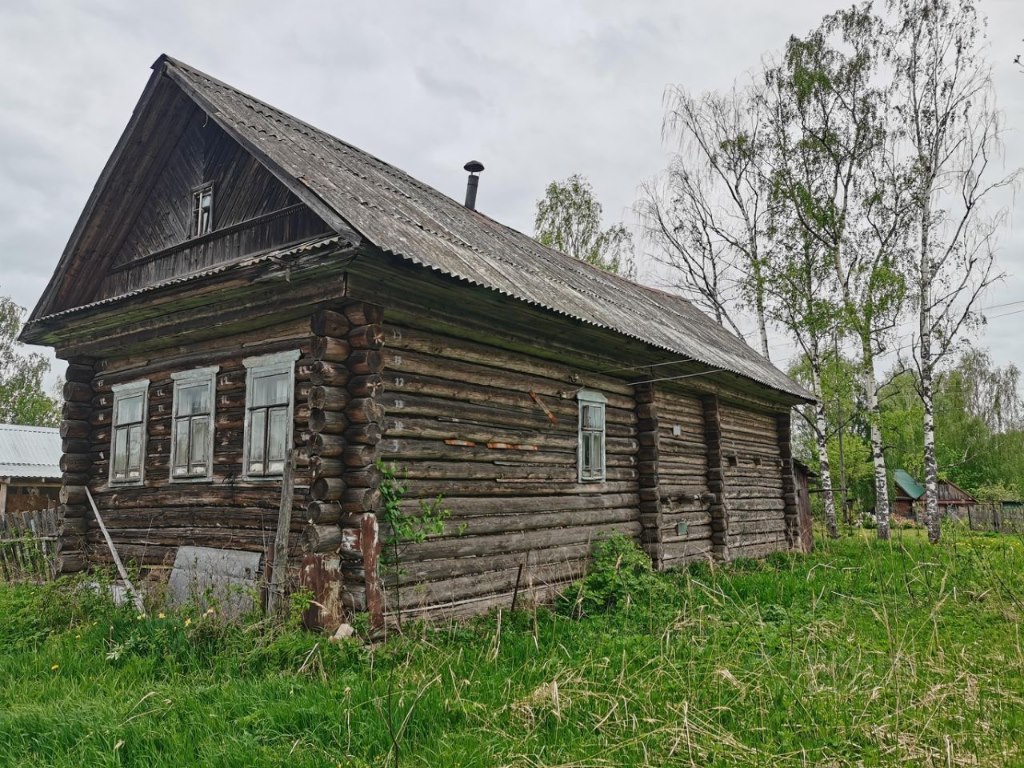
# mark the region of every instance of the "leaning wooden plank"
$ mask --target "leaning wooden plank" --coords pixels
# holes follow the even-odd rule
[[[283,613],[285,609],[284,592],[286,584],[288,549],[293,504],[294,452],[289,448],[284,465],[278,523],[275,535],[273,567],[271,577],[271,582],[268,592],[268,614],[275,615]]]
[[[104,537],[116,567],[130,594],[136,607],[140,614],[145,614],[145,606],[141,595],[133,585],[120,558],[88,486],[85,486],[86,494],[98,524]]]

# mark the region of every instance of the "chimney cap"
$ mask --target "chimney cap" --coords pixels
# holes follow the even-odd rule
[[[464,168],[467,172],[474,173],[478,173],[484,171],[484,165],[480,162],[475,160],[471,160],[465,164]]]

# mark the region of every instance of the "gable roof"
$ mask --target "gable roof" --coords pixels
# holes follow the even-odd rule
[[[375,157],[171,57],[161,56],[154,65],[155,77],[166,76],[322,218],[344,235],[355,235],[381,250],[442,274],[629,337],[717,369],[738,374],[798,400],[813,400],[813,395],[682,297],[639,285],[576,260],[465,206]],[[56,285],[52,281],[36,312],[45,306],[53,312],[47,297]]]
[[[61,478],[61,471],[59,465],[62,452],[59,429],[53,428],[6,424],[0,424],[0,478]]]
[[[902,469],[896,469],[894,475],[894,479],[898,487],[909,497],[914,501],[920,498],[925,494],[925,489],[915,481],[909,473]]]

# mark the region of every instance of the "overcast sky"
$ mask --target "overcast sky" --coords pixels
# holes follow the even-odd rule
[[[561,2],[252,2],[73,2],[45,0],[4,5],[0,17],[0,292],[31,310],[44,288],[93,185],[130,115],[158,55],[164,51],[374,154],[460,200],[465,190],[464,162],[476,158],[485,164],[477,207],[497,219],[530,234],[536,201],[549,181],[580,173],[590,179],[609,219],[636,225],[632,210],[640,184],[664,168],[669,150],[660,137],[665,86],[679,84],[694,92],[727,87],[756,68],[764,55],[780,50],[790,34],[804,34],[837,4],[811,1]],[[982,0],[999,103],[1006,116],[1006,167],[1024,166],[1024,76],[1011,60],[1024,50],[1024,1]],[[1008,224],[1001,233],[1000,268],[1010,276],[984,299],[987,306],[1024,300],[1024,206],[1007,194]],[[1020,332],[1024,303],[993,309],[981,345],[990,347],[998,362],[1024,364]],[[779,331],[772,333],[774,359],[784,361],[793,351]],[[640,278],[656,282],[639,245]]]

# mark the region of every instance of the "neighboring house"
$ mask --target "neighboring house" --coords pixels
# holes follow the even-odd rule
[[[31,426],[0,424],[0,522],[6,520],[8,514],[33,511],[56,506],[61,485],[61,441],[58,429]]]
[[[898,468],[894,474],[897,491],[894,506],[894,514],[923,523],[924,500],[925,489],[904,470]],[[941,517],[969,521],[972,511],[978,502],[975,498],[951,481],[939,479],[937,486],[937,502]]]
[[[509,602],[516,589],[538,597],[581,574],[594,540],[617,532],[639,540],[659,569],[701,558],[753,557],[797,547],[800,533],[790,448],[790,408],[812,396],[682,298],[635,284],[553,251],[337,139],[169,57],[162,57],[96,186],[45,291],[22,333],[22,341],[53,346],[68,364],[63,442],[66,571],[108,559],[84,490],[89,487],[121,556],[149,567],[168,566],[182,545],[266,552],[273,542],[289,448],[297,455],[290,567],[319,596],[325,625],[339,620],[341,610],[394,610],[400,580],[402,610],[471,613]],[[378,565],[381,492],[376,461],[392,463],[407,490],[401,508],[409,513],[440,495],[451,516],[446,534],[404,549],[399,570]]]

